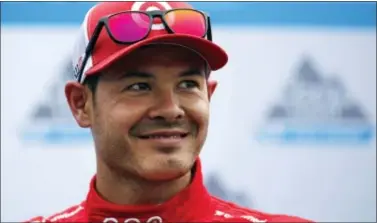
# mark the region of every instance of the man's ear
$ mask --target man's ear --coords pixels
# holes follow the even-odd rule
[[[85,128],[90,127],[91,125],[90,113],[88,103],[92,102],[90,101],[88,97],[88,93],[85,88],[84,86],[77,82],[71,81],[72,82],[68,82],[65,86],[65,94],[68,104],[73,115],[76,121],[80,127]]]
[[[218,84],[219,83],[215,80],[208,80],[207,87],[208,85],[208,97],[210,101],[211,99],[211,98]]]

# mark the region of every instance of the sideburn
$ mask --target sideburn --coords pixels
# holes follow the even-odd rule
[[[99,74],[95,74],[85,78],[83,85],[88,87],[92,94],[92,98],[93,106],[96,106],[96,99],[95,101],[96,96],[96,92],[100,78],[101,75]]]

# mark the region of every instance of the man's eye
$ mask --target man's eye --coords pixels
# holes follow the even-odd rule
[[[135,83],[137,84],[133,84],[127,87],[127,90],[136,91],[143,91],[150,90],[150,88],[149,84],[145,83]]]
[[[191,88],[198,88],[199,86],[199,84],[195,81],[190,80],[190,81],[188,80],[186,81],[182,81],[179,85],[180,88],[190,89]]]

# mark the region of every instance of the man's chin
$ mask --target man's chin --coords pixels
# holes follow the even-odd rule
[[[149,181],[162,182],[173,181],[182,177],[186,174],[188,173],[186,172],[163,172],[165,173],[159,172],[161,173],[154,173],[146,174],[144,177],[145,179]]]
[[[170,159],[168,160],[162,161],[155,163],[157,164],[152,166],[152,165],[145,169],[144,170],[142,174],[144,179],[151,181],[169,181],[174,180],[180,178],[185,175],[191,171],[192,164],[188,162],[184,162],[176,160]]]

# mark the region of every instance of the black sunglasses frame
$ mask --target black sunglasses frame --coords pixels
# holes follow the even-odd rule
[[[199,13],[203,16],[205,23],[205,32],[202,38],[207,37],[207,40],[212,41],[212,32],[210,18],[205,12],[198,10],[186,8],[178,8],[174,9],[162,11],[158,10],[154,11],[124,11],[109,15],[104,17],[99,20],[91,37],[85,51],[85,55],[78,71],[75,75],[78,82],[81,83],[81,79],[83,74],[84,67],[85,67],[90,55],[91,55],[97,41],[104,26],[110,38],[116,43],[121,44],[130,44],[138,42],[143,40],[147,38],[151,31],[153,23],[153,19],[157,17],[160,18],[166,30],[170,35],[175,33],[167,23],[165,19],[165,15],[173,11],[186,10],[191,10]],[[120,14],[127,13],[136,13],[134,12],[145,14],[150,18],[149,29],[145,36],[137,41],[129,42],[120,41],[115,38],[112,33],[109,27],[108,20],[112,17]]]

